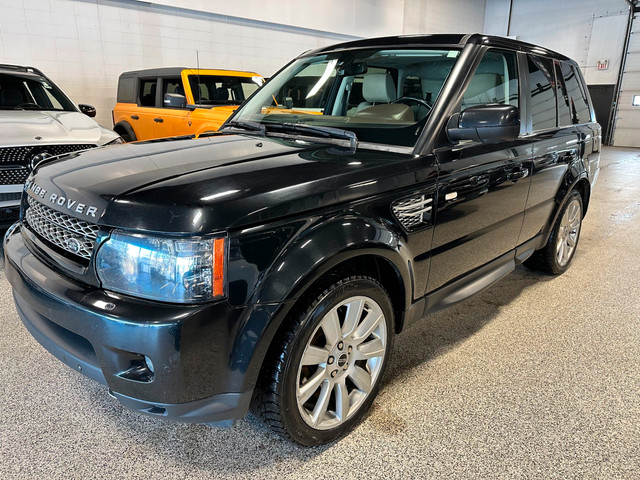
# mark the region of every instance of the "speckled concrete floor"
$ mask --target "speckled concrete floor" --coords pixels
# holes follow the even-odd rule
[[[66,367],[42,349],[20,324],[3,274],[0,279],[0,478],[111,478],[170,479],[253,478],[640,478],[640,150],[607,149],[603,156],[603,168],[584,225],[578,252],[568,273],[555,279],[521,269],[471,300],[433,316],[398,337],[394,357],[383,388],[368,419],[349,436],[328,447],[312,449],[298,448],[272,435],[251,417],[226,430],[197,425],[170,424],[127,411],[107,395],[107,390]]]

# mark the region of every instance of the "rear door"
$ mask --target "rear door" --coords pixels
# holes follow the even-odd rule
[[[523,223],[525,205],[529,188],[531,141],[522,136],[514,141],[488,142],[466,142],[444,147],[436,150],[440,170],[437,209],[432,250],[432,262],[427,291],[432,291],[450,281],[514,249]],[[510,104],[519,107],[522,115],[523,110],[516,52],[490,48],[485,54],[469,83],[463,98],[461,111],[470,106],[493,103]]]
[[[528,55],[528,68],[531,103],[532,120],[530,137],[533,143],[533,167],[530,192],[525,209],[525,219],[520,239],[520,244],[546,230],[559,201],[557,195],[562,182],[570,165],[581,157],[584,152],[585,141],[588,131],[580,123],[579,115],[585,114],[576,107],[576,99],[571,96],[580,92],[570,92],[565,83],[561,62],[543,57]],[[571,87],[576,79],[575,74],[571,74],[571,68],[565,68],[568,83]]]
[[[139,107],[135,113],[131,117],[132,121],[131,124],[138,140],[146,140],[155,138],[154,134],[155,123],[154,119],[158,116],[160,110],[157,106],[159,98],[158,83],[158,79],[154,77],[148,78],[140,78],[138,81],[137,103]]]

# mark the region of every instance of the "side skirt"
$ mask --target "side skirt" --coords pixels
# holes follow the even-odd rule
[[[402,325],[403,329],[428,315],[439,311],[456,304],[476,294],[492,285],[513,271],[515,267],[523,262],[533,254],[536,249],[540,248],[543,238],[542,234],[526,242],[516,248],[479,268],[451,282],[428,294],[413,304],[409,309],[404,312]]]

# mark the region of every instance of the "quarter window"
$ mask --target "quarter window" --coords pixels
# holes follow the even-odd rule
[[[516,57],[515,53],[492,50],[486,53],[475,72],[464,94],[462,102],[462,110],[474,106],[495,103],[519,106],[517,67]]]
[[[578,74],[572,65],[563,62],[561,65],[561,69],[564,82],[569,100],[572,118],[574,124],[585,123],[591,121],[591,114],[587,99],[577,76]]]
[[[556,127],[556,98],[553,87],[553,62],[543,58],[528,56],[529,81],[531,98],[532,122],[532,129],[535,131]]]

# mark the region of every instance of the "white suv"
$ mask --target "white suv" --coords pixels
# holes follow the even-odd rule
[[[120,136],[114,132],[101,126],[90,117],[95,117],[95,108],[88,105],[76,105],[49,79],[36,68],[11,65],[0,65],[0,228],[8,226],[18,218],[21,192],[32,165],[46,158],[105,145],[123,142]]]

